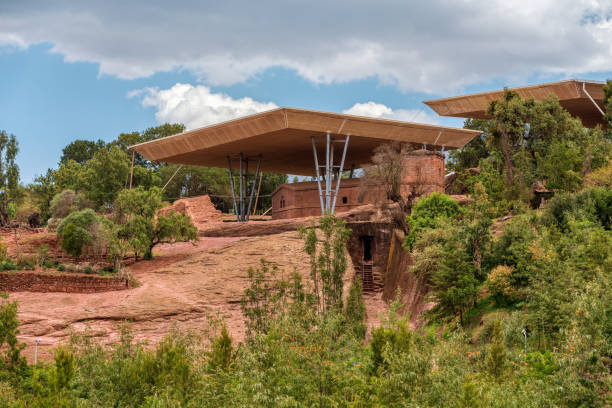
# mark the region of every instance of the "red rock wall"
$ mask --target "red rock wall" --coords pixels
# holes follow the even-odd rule
[[[193,197],[176,200],[172,206],[161,209],[159,214],[166,214],[171,211],[181,212],[191,218],[195,226],[199,229],[203,226],[209,223],[222,222],[222,212],[216,209],[212,203],[208,195],[203,195],[201,196]]]
[[[444,192],[445,188],[445,174],[444,156],[442,153],[425,150],[418,150],[407,153],[403,159],[401,194],[405,199],[411,196],[418,195],[428,194],[435,191],[440,192]]]
[[[77,274],[55,273],[25,272],[0,272],[0,292],[56,292],[79,293],[90,293],[123,290],[128,289],[128,281],[124,278]]]
[[[428,290],[427,282],[423,278],[416,275],[409,269],[413,263],[411,255],[403,248],[404,234],[399,230],[394,230],[391,238],[391,242],[385,275],[385,283],[383,291],[383,299],[388,302],[394,300],[397,294],[398,287],[401,293],[401,302],[404,306],[404,311],[409,313],[411,323],[417,327],[421,322],[420,318],[423,312],[431,308],[434,305],[427,300]]]

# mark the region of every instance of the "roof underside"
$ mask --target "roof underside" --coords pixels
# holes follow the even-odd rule
[[[228,155],[235,161],[240,153],[251,159],[262,158],[262,171],[304,175],[315,175],[311,137],[315,137],[320,162],[324,162],[324,145],[326,132],[330,132],[335,139],[344,140],[344,135],[350,134],[350,138],[345,165],[347,169],[354,165],[357,169],[370,160],[374,149],[379,145],[395,141],[420,145],[426,144],[428,149],[437,148],[454,149],[462,147],[481,132],[462,129],[362,117],[289,108],[282,108],[266,112],[148,142],[130,147],[151,161],[226,168]],[[335,143],[335,163],[340,161],[343,145]]]
[[[604,83],[592,81],[573,80],[564,81],[514,88],[510,89],[515,91],[523,98],[532,98],[536,100],[542,100],[552,94],[558,98],[560,103],[570,114],[581,119],[584,126],[591,128],[599,124],[606,125],[601,113],[583,90],[583,86],[601,109],[605,111],[603,102],[604,96],[603,88]],[[490,119],[486,112],[490,102],[501,99],[503,95],[503,90],[425,101],[424,102],[441,116],[449,116],[465,118]]]

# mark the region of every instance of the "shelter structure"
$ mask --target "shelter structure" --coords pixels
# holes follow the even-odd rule
[[[585,127],[592,128],[598,125],[607,125],[603,118],[605,112],[604,101],[604,82],[574,79],[514,88],[509,88],[516,92],[523,98],[532,98],[536,100],[541,100],[551,95],[556,96],[562,107],[574,116],[579,118]],[[488,119],[487,110],[492,101],[499,100],[503,97],[504,89],[493,91],[425,101],[423,102],[440,115],[464,118]]]
[[[227,168],[234,201],[235,214],[238,221],[245,221],[249,218],[259,172],[263,171],[316,177],[320,213],[334,212],[342,179],[339,175],[345,170],[355,169],[370,161],[374,149],[380,145],[395,142],[411,144],[419,149],[434,152],[460,148],[481,132],[472,130],[423,124],[291,108],[280,108],[269,111],[198,129],[140,144],[130,147],[150,160],[180,164]],[[237,167],[239,184],[234,187],[234,172]]]

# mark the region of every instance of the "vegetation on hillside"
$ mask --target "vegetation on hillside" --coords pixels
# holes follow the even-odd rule
[[[305,253],[310,259],[310,275],[306,280],[264,260],[249,272],[241,307],[247,329],[245,342],[236,345],[223,323],[214,317],[200,333],[171,333],[152,349],[134,340],[126,328],[119,342],[109,347],[94,343],[87,333],[56,349],[53,361],[32,366],[25,362],[18,339],[17,304],[3,297],[0,303],[0,406],[15,407],[278,407],[603,407],[612,405],[612,195],[609,178],[611,139],[607,129],[586,130],[551,98],[536,102],[506,91],[503,100],[490,105],[491,121],[468,121],[465,126],[483,129],[484,135],[450,155],[455,172],[478,166],[481,172],[465,177],[473,200],[462,208],[444,194],[431,194],[412,204],[405,247],[415,261],[409,271],[422,277],[434,306],[426,313],[423,327],[411,327],[397,296],[388,315],[366,336],[364,303],[359,281],[345,291],[346,245],[350,232],[344,222],[329,214],[301,231]],[[125,149],[129,145],[182,129],[167,125],[141,133],[123,134],[114,143],[76,143],[65,150],[58,170],[50,170],[31,190],[52,213],[64,217],[57,227],[63,243],[76,257],[104,241],[106,250],[118,259],[126,253],[149,255],[156,243],[192,239],[195,232],[183,215],[157,213],[164,197],[157,180],[173,168],[151,163],[135,154],[134,188],[103,177],[93,181],[90,171],[104,171],[108,161],[116,163],[115,175],[124,176],[131,160]],[[534,182],[541,182],[555,195],[540,209],[530,209]],[[388,176],[391,196],[397,169],[380,165],[378,177]],[[612,86],[606,86],[608,113],[612,113]],[[177,191],[196,191],[189,178]],[[202,178],[219,179],[211,172],[202,171]],[[105,218],[90,208],[109,213]],[[209,189],[215,182],[202,181]]]

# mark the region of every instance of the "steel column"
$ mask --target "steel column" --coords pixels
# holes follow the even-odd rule
[[[331,213],[334,213],[338,194],[340,185],[343,168],[346,155],[347,149],[349,143],[350,135],[346,135],[343,152],[340,165],[338,171],[338,176],[336,182],[336,187],[334,195],[333,202],[331,209]]]
[[[240,199],[239,208],[239,221],[243,221],[243,209],[244,205],[243,194],[243,153],[240,153],[239,157],[240,161],[239,172],[239,180],[240,178],[239,187],[239,201]]]
[[[315,165],[316,176],[321,207],[322,213],[323,214],[325,213],[325,209],[323,200],[323,196],[320,177],[320,169],[316,147],[314,135],[311,139],[312,143],[313,153]]]
[[[228,168],[229,177],[230,181],[230,186],[231,188],[234,207],[234,211],[238,222],[239,220],[240,222],[238,214],[237,202],[235,192],[234,182],[232,174],[231,165],[231,160],[229,156],[227,156]]]
[[[248,205],[248,209],[246,213],[246,221],[248,221],[250,217],[251,208],[253,200],[257,178],[259,173],[261,160],[261,156],[258,160],[256,170],[253,178],[252,183],[251,191]]]
[[[331,160],[330,159],[330,134],[331,133],[327,132],[326,137],[326,162],[325,195],[325,213],[329,210],[331,202],[330,197],[331,199],[331,174],[332,170],[330,164]]]

